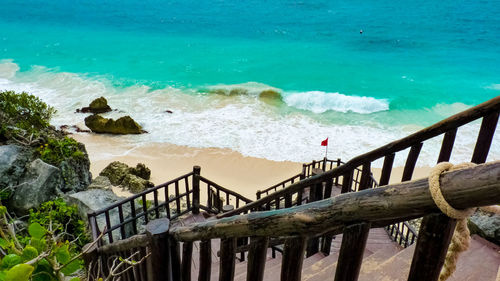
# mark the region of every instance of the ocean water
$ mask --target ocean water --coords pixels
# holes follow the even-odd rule
[[[108,1],[76,1],[0,0],[0,89],[24,90],[39,96],[59,110],[53,121],[55,125],[83,125],[84,114],[74,113],[75,109],[86,105],[96,97],[105,96],[116,111],[107,115],[114,118],[128,113],[150,133],[142,135],[113,137],[140,145],[150,142],[164,142],[195,147],[211,147],[230,148],[246,155],[276,160],[308,161],[323,157],[325,149],[318,144],[326,137],[330,138],[329,156],[346,160],[422,128],[460,111],[500,94],[500,17],[500,1],[370,1],[199,1]],[[452,161],[467,161],[479,127],[474,124],[460,130]],[[419,165],[432,165],[436,161],[440,143],[438,139],[425,144]],[[258,98],[261,92],[271,89],[279,93],[281,98]],[[500,159],[499,145],[493,147],[490,159]],[[405,163],[402,155],[395,164]]]

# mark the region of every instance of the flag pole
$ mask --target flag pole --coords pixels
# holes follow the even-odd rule
[[[325,152],[325,160],[327,158],[328,146],[328,141],[326,147]],[[327,139],[328,140],[328,136]]]

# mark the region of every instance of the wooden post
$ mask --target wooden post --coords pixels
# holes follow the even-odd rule
[[[351,225],[345,227],[338,261],[335,276],[335,281],[356,281],[358,278],[362,262],[365,247],[370,227],[370,223],[361,223],[357,224]]]
[[[499,112],[495,112],[483,118],[481,126],[476,143],[474,151],[471,162],[478,164],[486,161],[495,131],[498,122],[499,116]]]
[[[300,178],[300,180],[302,180],[306,178],[306,173],[307,165],[305,164],[303,164],[302,171]]]
[[[269,242],[269,238],[265,237],[250,237],[250,247],[248,257],[247,272],[247,276],[246,280],[258,281],[262,281],[264,276],[264,271],[265,267],[267,250]]]
[[[159,281],[170,281],[174,279],[171,274],[170,253],[170,249],[168,231],[169,233],[169,219],[165,218],[154,220],[146,224],[146,233],[150,239],[151,251],[151,255],[150,259],[152,264],[152,273],[151,271],[152,280]]]
[[[199,259],[200,257],[199,266],[199,270],[198,281],[210,281],[211,271],[212,256],[211,249],[211,240],[203,240],[200,242]]]
[[[445,259],[447,250],[453,234],[456,223],[457,222],[443,214],[436,214],[434,215],[425,216],[422,221],[412,262],[408,279],[408,281],[414,281],[423,280],[434,281],[438,280],[439,275]]]
[[[193,242],[184,242],[182,247],[183,251],[182,264],[182,271],[181,275],[182,277],[182,281],[191,281],[191,268],[192,260],[193,246]]]
[[[221,240],[220,250],[219,273],[219,281],[233,281],[234,277],[235,269],[235,258],[236,242],[236,238],[226,238]]]
[[[306,237],[296,237],[294,238],[290,238],[285,241],[282,263],[281,270],[281,281],[301,281],[301,274],[304,255],[304,250],[306,242]]]
[[[173,280],[180,280],[182,279],[181,274],[182,270],[181,268],[180,247],[180,243],[177,241],[172,237],[170,237],[170,252],[171,260],[172,276]]]
[[[325,171],[326,171],[326,167],[327,159],[325,156],[323,160],[322,170]]]
[[[193,202],[192,211],[193,214],[197,214],[199,213],[200,201],[200,181],[199,176],[201,173],[201,167],[199,166],[194,166],[193,169],[192,187],[193,189],[193,197],[192,204]]]

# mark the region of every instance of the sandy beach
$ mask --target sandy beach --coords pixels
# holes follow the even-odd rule
[[[128,143],[119,137],[103,135],[87,134],[75,134],[71,136],[85,145],[90,158],[92,176],[96,177],[103,168],[113,161],[120,161],[134,167],[137,163],[143,163],[152,170],[151,180],[156,184],[165,182],[191,171],[194,165],[201,165],[201,175],[227,188],[235,191],[253,200],[257,190],[263,189],[299,173],[302,168],[302,163],[284,161],[280,162],[251,157],[246,157],[239,153],[229,149],[209,148],[195,148],[164,143],[154,143],[138,145]],[[417,167],[412,179],[425,178],[428,174],[430,167]],[[400,181],[403,169],[402,167],[394,167],[390,182],[396,182]],[[377,180],[380,176],[380,168],[373,168],[374,176]],[[128,194],[119,188],[114,191],[123,196]]]

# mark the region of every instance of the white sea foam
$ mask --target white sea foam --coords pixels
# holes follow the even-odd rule
[[[308,92],[304,92],[286,93],[284,99],[285,102],[290,106],[301,109],[311,111],[315,113],[321,113],[332,110],[344,113],[351,111],[352,112],[363,114],[367,114],[376,112],[389,110],[389,102],[385,99],[376,99],[372,97],[368,97],[350,96],[338,93],[330,93],[319,91],[310,91]]]
[[[113,136],[124,141],[140,145],[151,142],[163,142],[194,147],[207,147],[230,148],[245,155],[280,161],[286,160],[304,162],[322,158],[324,154],[324,147],[320,146],[321,140],[329,136],[329,157],[346,160],[400,138],[421,128],[415,125],[393,126],[389,124],[378,124],[374,126],[358,126],[346,124],[331,124],[317,121],[312,117],[299,111],[286,115],[278,114],[273,106],[257,101],[253,95],[240,95],[235,98],[201,93],[194,89],[188,90],[169,87],[158,90],[152,90],[148,87],[139,85],[123,89],[113,87],[109,81],[83,77],[77,74],[48,71],[42,67],[36,67],[24,73],[17,70],[8,78],[0,78],[0,90],[6,89],[29,92],[38,96],[59,110],[51,123],[57,126],[65,124],[83,126],[85,114],[75,113],[75,109],[88,105],[95,98],[105,96],[113,109],[119,109],[105,115],[114,118],[125,115],[130,115],[150,133],[141,135]],[[452,158],[454,162],[469,161],[479,126],[477,122],[459,130]],[[417,165],[433,165],[436,161],[440,146],[441,137],[425,143]],[[387,110],[388,104],[379,100],[366,98],[370,105],[365,111]],[[455,111],[463,110],[463,104],[437,105],[432,110],[444,114],[451,109]],[[493,145],[490,154],[490,159],[500,159],[500,145]],[[404,164],[407,151],[397,154],[395,165],[400,166]],[[5,66],[0,62],[0,69],[17,69],[8,61],[9,67]],[[497,132],[494,143],[498,144],[500,133]],[[353,100],[362,104],[363,98]],[[381,166],[380,160],[374,166]],[[344,100],[348,97],[339,94]],[[339,96],[325,94],[330,97]],[[170,109],[172,114],[166,113]]]

